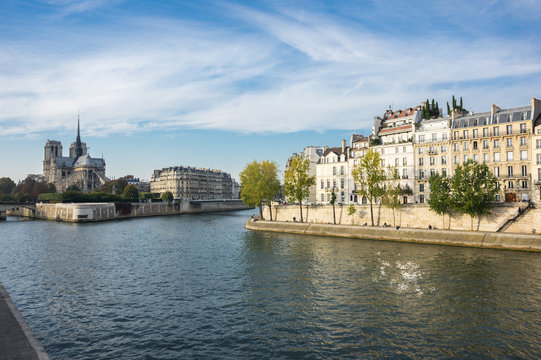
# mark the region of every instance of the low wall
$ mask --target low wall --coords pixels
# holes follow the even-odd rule
[[[394,218],[392,209],[377,206],[373,206],[375,226],[377,225],[378,211],[380,218],[379,225],[387,224],[393,226],[398,225],[404,228],[422,228],[435,227],[446,230],[449,226],[449,215],[439,215],[430,210],[429,205],[419,204],[409,204],[394,212]],[[483,217],[479,223],[475,218],[472,229],[482,231],[494,232],[508,220],[516,215],[519,207],[524,208],[527,204],[519,203],[506,203],[497,205],[488,216]],[[349,205],[335,205],[336,224],[349,225],[371,225],[370,205],[355,205],[356,212],[352,215],[348,215]],[[303,218],[305,222],[323,224],[333,224],[333,207],[329,205],[303,205]],[[505,232],[532,233],[535,228],[537,233],[541,232],[541,216],[541,209],[532,209],[514,224],[508,228]],[[279,221],[293,221],[294,216],[300,222],[300,211],[298,205],[273,205],[272,210],[272,219]],[[451,230],[471,230],[471,218],[467,215],[454,214],[451,218]],[[266,220],[270,219],[268,207],[265,207],[263,215]]]
[[[64,203],[50,204],[38,203],[35,210],[20,207],[8,212],[8,215],[29,217],[33,218],[51,220],[70,222],[92,222],[103,221],[126,218],[132,218],[152,216],[157,216],[224,211],[242,210],[248,208],[239,200],[218,200],[214,201],[192,202],[188,201],[169,204],[161,202],[157,203]]]
[[[389,228],[365,226],[320,224],[310,223],[301,223],[266,221],[248,221],[245,226],[249,230],[269,231],[276,232],[302,234],[332,236],[376,240],[397,241],[406,242],[461,246],[530,251],[541,251],[541,235],[530,235],[499,233],[443,230],[414,229],[410,228]]]

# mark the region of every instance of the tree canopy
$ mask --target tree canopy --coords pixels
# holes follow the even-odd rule
[[[3,177],[1,178],[0,179],[0,194],[5,194],[3,195],[11,194],[11,193],[16,186],[15,182],[10,178],[8,177]]]
[[[309,172],[310,162],[308,158],[303,158],[302,156],[296,155],[291,158],[285,171],[284,178],[284,195],[290,200],[298,202],[300,209],[300,221],[303,222],[302,205],[302,201],[309,196],[311,186],[315,185],[315,176],[309,176]]]
[[[160,197],[162,201],[166,202],[170,205],[173,200],[174,200],[174,196],[173,196],[172,192],[168,191],[166,191],[162,193]]]
[[[139,192],[136,186],[129,184],[124,189],[122,197],[127,200],[132,200],[132,201],[140,199],[139,198]]]
[[[371,220],[372,226],[374,226],[373,203],[384,194],[384,183],[386,178],[384,168],[383,170],[380,154],[372,149],[369,149],[365,155],[355,167],[352,171],[352,173],[354,180],[359,186],[359,194],[362,196],[366,196],[369,201],[370,206]]]
[[[274,198],[279,194],[281,186],[278,177],[278,172],[276,163],[271,161],[265,160],[258,162],[254,160],[254,161],[248,164],[240,174],[241,190],[241,198],[246,205],[259,208],[259,217],[263,219],[262,207],[264,204],[268,205],[271,219],[272,221],[272,212],[271,203]]]
[[[116,180],[108,181],[101,186],[100,191],[112,194],[121,195],[123,194],[125,188],[128,184],[127,180],[123,179],[118,179]]]
[[[430,208],[436,213],[445,217],[445,213],[449,215],[449,229],[451,222],[451,215],[454,209],[454,205],[453,200],[451,196],[451,190],[450,181],[448,177],[443,177],[438,173],[437,173],[429,177],[430,195],[428,201]]]

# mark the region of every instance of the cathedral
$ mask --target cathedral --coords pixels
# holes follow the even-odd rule
[[[43,172],[44,180],[55,185],[58,192],[64,192],[69,187],[73,185],[77,186],[82,192],[90,192],[98,189],[108,180],[105,175],[105,163],[104,159],[96,159],[88,156],[86,143],[82,142],[80,138],[80,126],[78,120],[76,141],[70,144],[69,153],[69,157],[62,157],[62,145],[60,141],[51,140],[47,140],[44,150]]]

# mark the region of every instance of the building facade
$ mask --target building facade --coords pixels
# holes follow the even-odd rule
[[[203,200],[232,199],[234,191],[234,184],[233,180],[229,174],[218,170],[189,167],[177,166],[154,171],[151,177],[150,184],[150,192],[161,193],[168,191],[172,193],[174,198],[180,200]]]
[[[89,192],[97,190],[108,180],[105,174],[105,160],[93,158],[87,153],[86,143],[81,142],[80,137],[80,127],[78,121],[76,141],[71,144],[69,151],[70,157],[62,157],[63,148],[60,141],[52,140],[47,140],[44,150],[43,173],[44,181],[54,184],[58,192],[62,192],[71,186],[75,186],[83,192]]]
[[[292,154],[292,157],[298,156],[309,159],[310,163],[308,173],[309,176],[316,176],[316,166],[319,160],[325,151],[325,147],[310,146],[306,146],[301,153],[296,153]],[[305,200],[306,203],[311,203],[313,204],[317,202],[317,186],[313,184],[310,188],[309,196]],[[287,163],[289,163],[290,158]]]
[[[332,191],[336,196],[336,203],[347,203],[350,192],[349,188],[350,180],[350,171],[349,167],[350,147],[346,145],[346,140],[342,140],[342,146],[327,148],[323,153],[316,166],[316,203],[327,204],[331,202]]]

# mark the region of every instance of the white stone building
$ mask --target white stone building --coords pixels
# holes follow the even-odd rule
[[[356,134],[352,134],[350,141],[350,156],[348,160],[348,199],[347,203],[352,204],[358,204],[362,203],[366,205],[367,201],[366,197],[361,197],[357,192],[357,185],[354,180],[352,173],[353,169],[359,164],[359,162],[366,153],[369,148],[370,144],[370,138],[363,135]]]
[[[334,191],[337,203],[347,203],[350,191],[349,189],[350,179],[349,161],[350,147],[346,145],[346,140],[342,140],[342,146],[327,148],[323,153],[316,166],[316,195],[317,203],[326,204],[330,203],[331,199],[331,193]]]
[[[303,158],[309,158],[310,164],[308,174],[310,176],[316,176],[316,165],[326,149],[325,147],[308,146],[303,149],[302,153],[296,153],[292,154],[292,157],[299,156]],[[313,204],[317,202],[316,196],[317,192],[316,189],[317,185],[313,185],[310,189],[310,194],[305,200],[306,203]],[[287,161],[289,162],[291,158]]]

